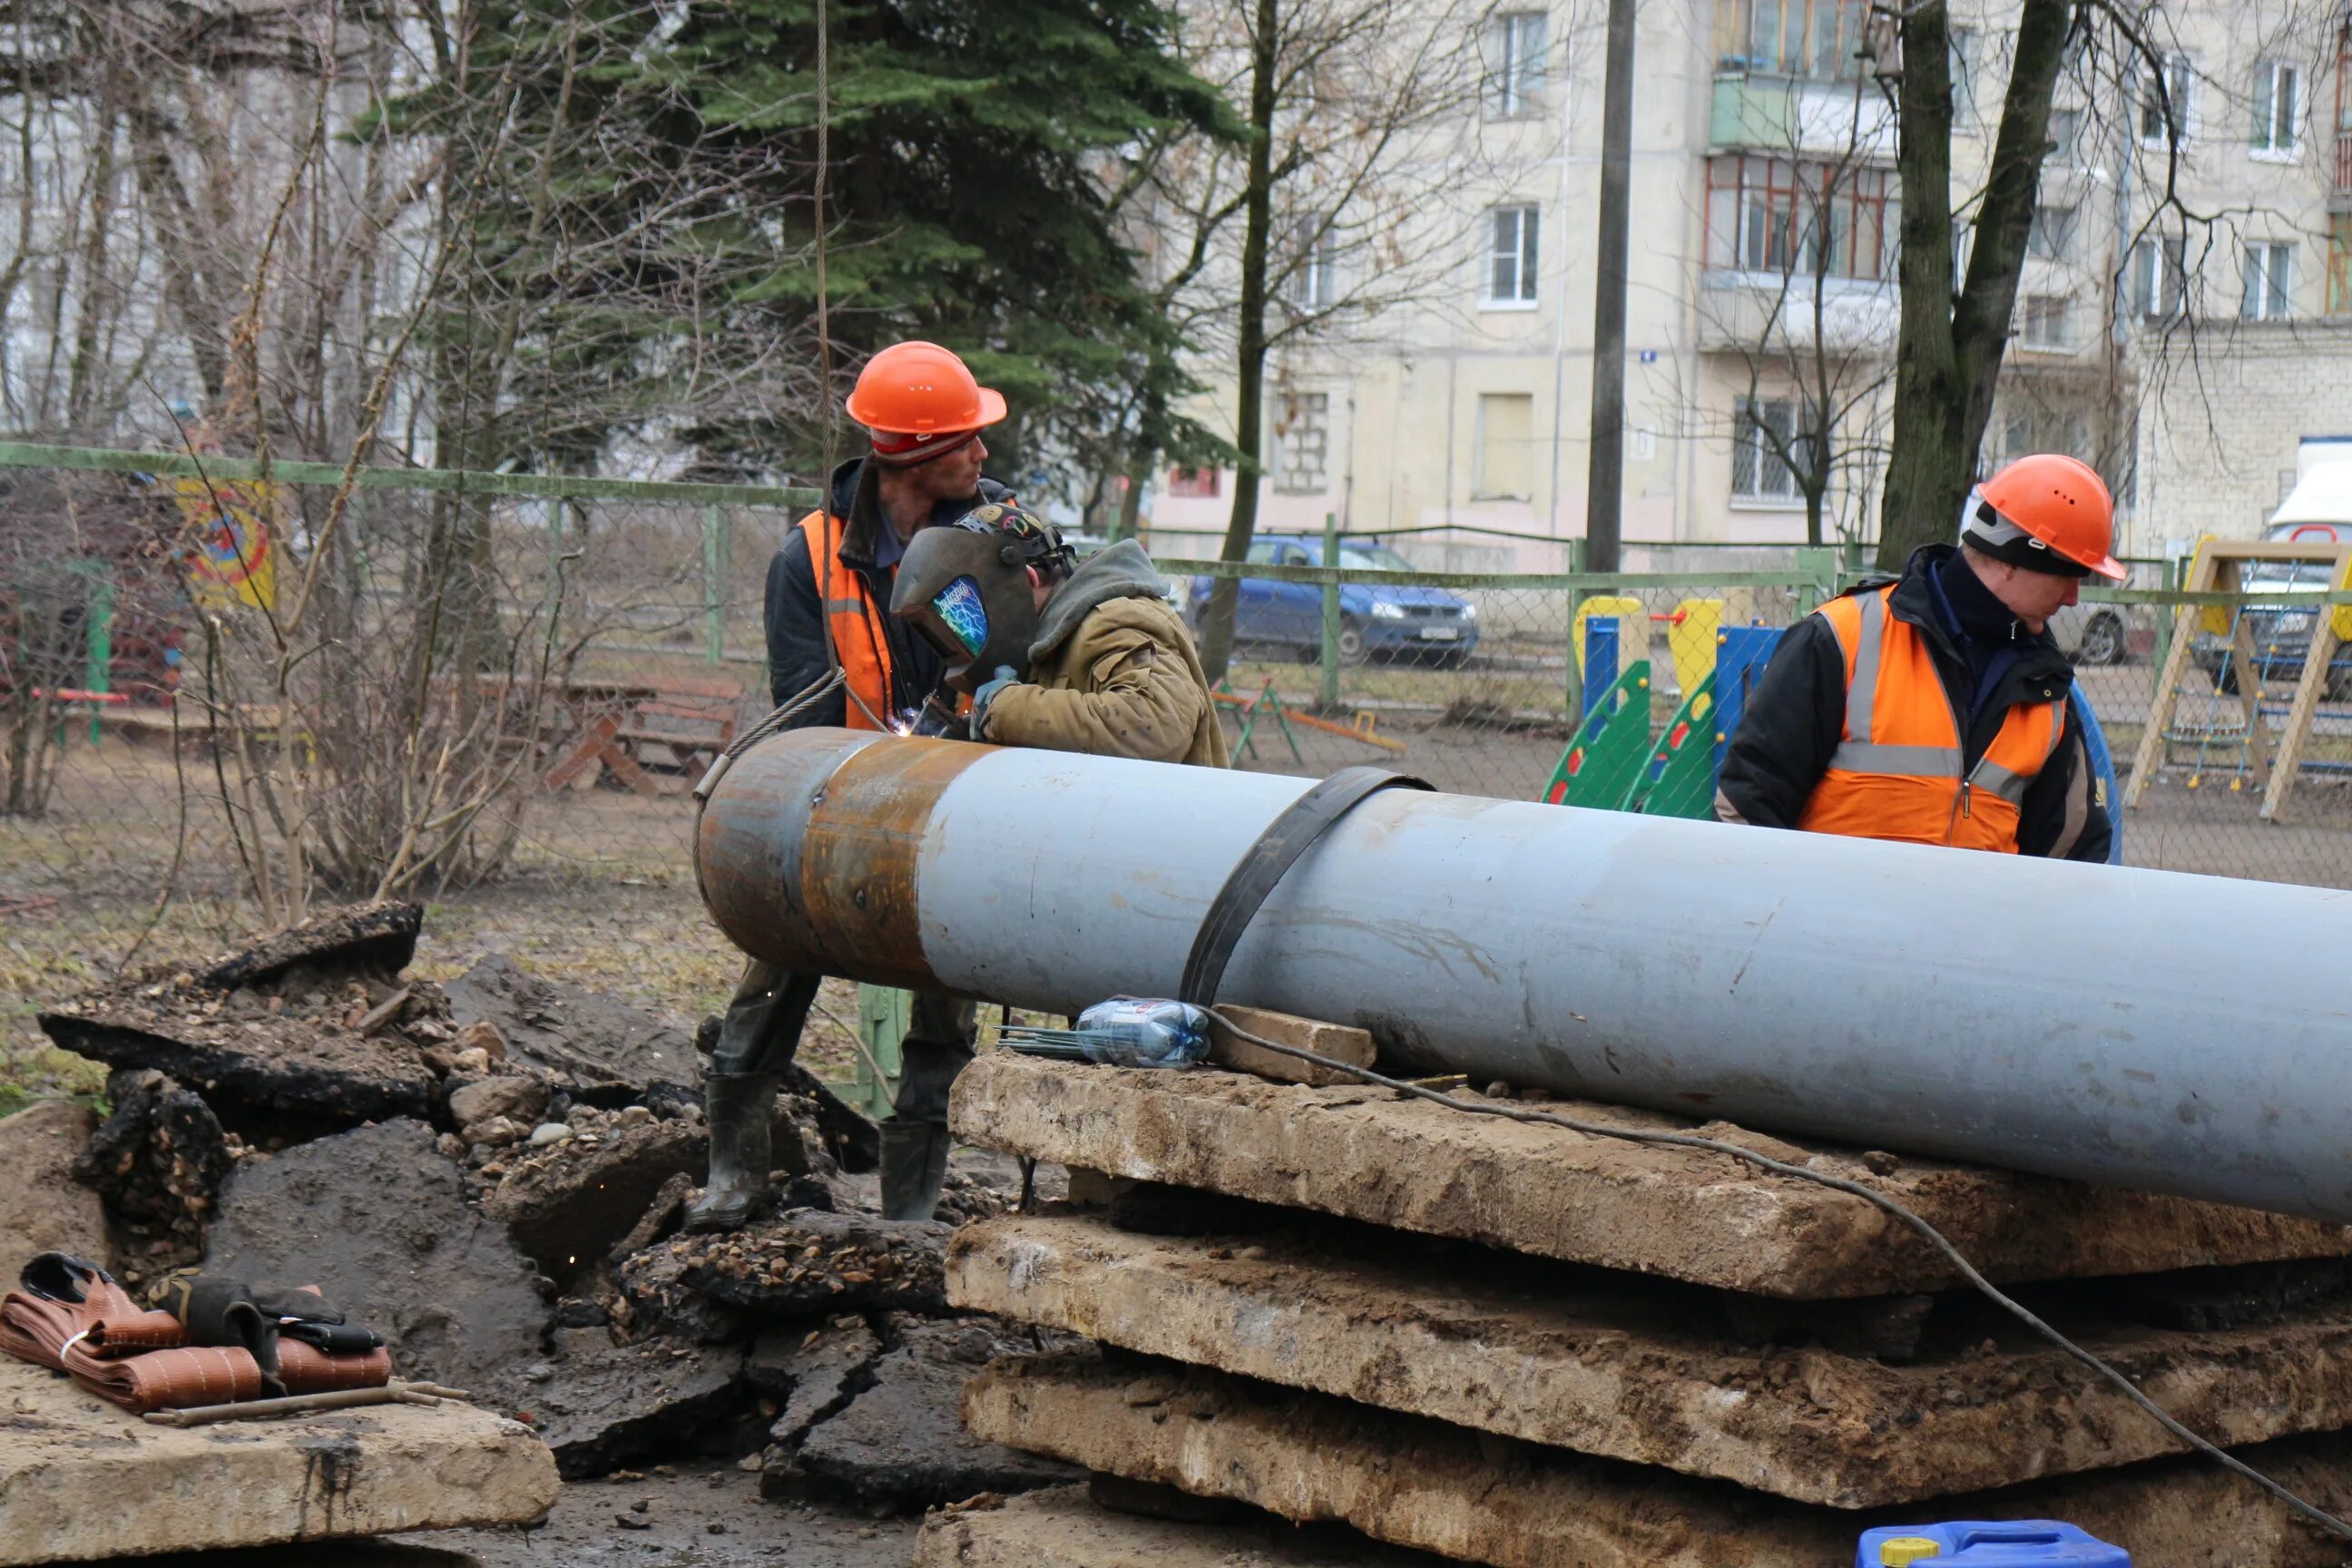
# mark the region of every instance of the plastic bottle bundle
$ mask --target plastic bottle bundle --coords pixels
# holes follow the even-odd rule
[[[1209,1047],[1207,1013],[1198,1007],[1171,999],[1118,997],[1091,1006],[1079,1015],[1073,1028],[1056,1029],[1023,1026],[1008,1026],[1002,1034],[1003,1044],[1023,1054],[1126,1067],[1180,1068],[1196,1065],[1206,1058]]]

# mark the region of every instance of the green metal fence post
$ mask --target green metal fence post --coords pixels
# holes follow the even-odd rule
[[[905,991],[861,984],[858,987],[858,1031],[864,1048],[857,1064],[853,1102],[868,1116],[879,1120],[890,1114],[902,1066],[901,1045],[910,1025],[911,994]]]
[[[1838,586],[1838,552],[1832,546],[1807,547],[1795,550],[1797,572],[1807,581],[1797,590],[1800,614],[1809,614],[1827,598],[1834,595]]]
[[[2179,614],[2178,606],[2168,605],[2157,617],[2156,641],[2150,669],[2151,696],[2161,697],[2157,689],[2160,684],[2163,672],[2167,667]],[[2168,594],[2179,589],[2182,562],[2177,558],[2168,560],[2163,563],[2162,586]]]
[[[1338,710],[1339,679],[1340,590],[1337,581],[1324,583],[1320,592],[1320,700],[1318,711],[1328,713]],[[1340,565],[1340,546],[1337,512],[1327,512],[1323,535],[1322,565],[1334,570]]]
[[[730,518],[727,509],[715,504],[706,509],[702,533],[704,611],[706,637],[706,662],[715,666],[724,661],[727,592],[726,575],[728,563],[731,559]]]
[[[94,694],[104,695],[110,690],[111,625],[115,610],[115,589],[112,574],[101,565],[90,572],[90,589],[87,629],[85,689]],[[102,739],[101,703],[91,704],[89,740],[95,748]]]
[[[1567,619],[1565,670],[1565,707],[1568,723],[1573,729],[1583,718],[1583,686],[1581,668],[1581,650],[1577,644],[1576,612],[1590,590],[1572,587],[1567,593]],[[1566,541],[1567,572],[1571,576],[1580,575],[1585,570],[1585,542],[1581,538]]]

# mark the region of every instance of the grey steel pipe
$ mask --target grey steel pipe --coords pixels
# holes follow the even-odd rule
[[[1234,952],[1220,998],[1359,1025],[1410,1066],[1847,1142],[2352,1222],[2352,893],[2303,887],[2034,860],[1420,792],[1387,791],[1359,806],[1293,868]],[[710,797],[698,842],[707,900],[720,927],[744,950],[781,964],[1066,1012],[1115,994],[1172,994],[1199,921],[1234,864],[1307,780],[814,729],[776,737],[744,753]]]

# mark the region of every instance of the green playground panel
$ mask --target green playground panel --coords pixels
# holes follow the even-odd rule
[[[1548,803],[1603,809],[1617,809],[1647,769],[1651,750],[1649,721],[1650,664],[1643,659],[1629,666],[1581,723],[1561,758],[1542,798]]]
[[[1715,779],[1714,672],[1709,672],[1687,696],[1653,747],[1617,809],[1688,819],[1712,818]]]

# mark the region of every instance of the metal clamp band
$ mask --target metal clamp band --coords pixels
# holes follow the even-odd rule
[[[1252,920],[1290,867],[1337,822],[1370,795],[1391,787],[1433,790],[1428,781],[1374,765],[1347,767],[1315,784],[1277,816],[1244,854],[1209,906],[1187,959],[1179,999],[1204,1008],[1213,1005],[1227,963]]]

